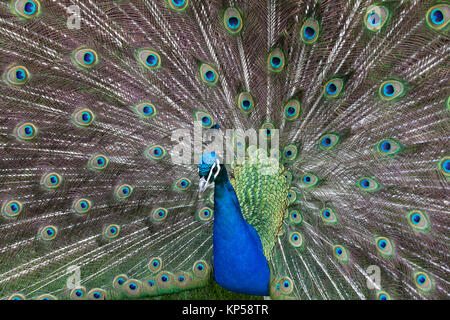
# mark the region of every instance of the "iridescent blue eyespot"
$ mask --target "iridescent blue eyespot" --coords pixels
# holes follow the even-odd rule
[[[202,63],[199,68],[200,76],[201,80],[205,83],[209,85],[215,85],[218,81],[218,75],[217,71],[213,68],[213,66],[206,63]]]
[[[303,24],[301,28],[301,38],[303,42],[307,44],[311,44],[317,41],[319,36],[320,25],[319,24],[316,20],[312,18],[308,18]]]
[[[448,156],[441,158],[438,163],[438,167],[440,171],[444,176],[449,177],[450,175],[450,157]]]
[[[129,198],[133,191],[133,188],[129,185],[128,184],[124,184],[117,187],[116,187],[115,191],[115,195],[119,200],[123,200]]]
[[[225,27],[229,33],[234,34],[235,34],[239,33],[242,29],[243,25],[242,24],[242,20],[240,12],[235,8],[227,8],[224,14],[224,23]]]
[[[167,216],[168,210],[160,207],[153,210],[153,215],[152,215],[154,220],[158,222],[165,220]]]
[[[381,185],[375,180],[369,177],[362,177],[364,178],[360,178],[357,182],[357,185],[360,189],[365,191],[367,192],[371,192],[379,190],[381,187]]]
[[[385,25],[389,18],[389,11],[386,7],[379,5],[372,5],[367,8],[364,18],[364,23],[366,27],[369,31],[376,32],[378,31]]]
[[[91,64],[95,61],[95,57],[93,53],[91,52],[86,52],[83,57],[83,59],[86,65],[90,65]]]
[[[85,69],[89,69],[93,67],[97,64],[99,59],[97,54],[94,50],[84,47],[80,47],[73,52],[72,57],[73,62],[78,66]]]
[[[30,74],[28,70],[25,66],[17,65],[13,64],[7,68],[3,74],[3,78],[6,82],[8,84],[14,86],[21,86],[27,83],[30,77]]]
[[[271,51],[268,58],[268,67],[271,72],[279,72],[283,70],[285,65],[285,57],[284,53],[281,49],[277,48]]]
[[[316,33],[316,32],[312,27],[308,26],[306,26],[303,31],[303,36],[308,40],[309,40],[313,39]]]
[[[135,55],[138,61],[146,68],[150,70],[154,70],[159,68],[161,65],[161,58],[159,54],[155,51],[149,48],[144,48],[137,50],[137,51]]]
[[[448,24],[450,19],[449,20],[450,12],[450,5],[446,3],[445,4],[443,3],[444,4],[439,4],[432,7],[427,11],[426,17],[426,21],[428,25],[429,26],[435,30],[444,30]]]
[[[188,4],[188,0],[168,0],[168,1],[170,8],[174,10],[179,12],[183,11],[187,8]]]
[[[119,225],[114,224],[106,226],[103,232],[103,235],[108,239],[113,239],[117,237],[120,233],[120,229]]]
[[[371,11],[368,16],[367,21],[371,26],[377,26],[381,24],[381,18],[379,14],[374,10],[375,11]]]
[[[40,12],[40,5],[39,1],[35,0],[27,0],[29,1],[23,0],[13,0],[11,4],[13,12],[19,16],[26,19],[30,19],[37,16]]]
[[[44,226],[40,231],[40,235],[41,239],[48,241],[48,240],[52,240],[56,237],[57,233],[57,228],[54,226]]]

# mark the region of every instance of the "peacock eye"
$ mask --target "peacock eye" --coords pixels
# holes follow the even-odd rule
[[[379,291],[377,294],[377,300],[389,300],[391,299],[388,293],[384,291]]]
[[[116,224],[110,224],[105,227],[103,231],[103,236],[107,239],[113,239],[119,236],[120,230],[120,226]]]
[[[375,180],[369,177],[362,177],[364,178],[360,178],[357,182],[357,185],[360,189],[365,191],[367,192],[371,192],[379,190],[381,187],[381,185]]]
[[[93,112],[89,109],[85,108],[81,108],[74,111],[72,115],[72,120],[76,125],[84,127],[87,126],[91,125],[93,122],[95,117]]]
[[[185,191],[189,190],[189,189],[191,185],[191,181],[187,178],[180,178],[180,179],[176,181],[175,185],[175,189],[179,191]]]
[[[184,11],[187,7],[189,3],[189,0],[168,0],[169,7],[174,10],[180,12]]]
[[[347,263],[349,260],[349,255],[347,249],[340,245],[334,245],[333,248],[333,255],[337,258],[339,262],[343,263]]]
[[[56,238],[57,232],[57,228],[54,226],[45,226],[40,230],[39,234],[41,238],[42,239],[47,241],[48,240],[52,240]]]
[[[335,98],[339,97],[343,90],[344,85],[344,81],[339,78],[335,78],[330,80],[325,84],[324,89],[324,96],[327,98]]]
[[[7,84],[11,85],[12,86],[20,86],[25,85],[28,81],[30,77],[30,74],[28,70],[25,66],[17,65],[12,65],[6,69],[3,75],[3,77]]]
[[[337,134],[332,133],[328,133],[323,135],[319,138],[319,148],[323,150],[329,150],[333,148],[338,144],[340,140],[340,136]]]
[[[311,172],[307,173],[305,173],[302,177],[301,175],[300,181],[303,186],[307,188],[311,188],[316,186],[319,182],[319,180],[318,176]]]
[[[93,50],[88,48],[82,47],[74,51],[72,55],[72,59],[75,64],[76,65],[80,67],[85,69],[89,69],[95,66],[98,62],[98,57],[97,52]]]
[[[322,209],[321,214],[321,218],[325,225],[332,225],[337,224],[338,221],[337,216],[333,209],[329,207],[326,207]]]
[[[202,63],[199,68],[200,77],[203,82],[208,85],[213,85],[217,84],[219,77],[217,72],[213,67],[212,65],[206,63]]]
[[[167,218],[168,210],[165,208],[160,207],[153,210],[152,217],[155,221],[159,222],[164,220]]]
[[[133,191],[133,187],[127,184],[122,184],[124,185],[119,185],[115,190],[115,195],[118,200],[122,200],[126,199],[131,196],[131,195]]]
[[[148,102],[142,102],[140,103],[139,103],[133,107],[135,113],[144,119],[151,119],[156,116],[157,111],[155,106],[152,103]]]
[[[298,232],[292,232],[289,236],[289,243],[294,247],[298,248],[302,246],[303,244],[303,239],[302,235]]]
[[[203,260],[199,260],[194,263],[192,271],[193,271],[194,275],[194,276],[199,278],[204,279],[208,276],[210,269],[208,264]]]
[[[166,151],[165,148],[160,145],[154,145],[156,146],[152,146],[146,149],[145,153],[146,157],[155,160],[159,160],[163,159],[166,155]]]
[[[379,88],[379,95],[381,99],[387,101],[391,101],[399,98],[404,95],[405,91],[405,89],[404,85],[400,81],[394,80],[387,80],[382,83]]]
[[[428,293],[432,291],[433,289],[433,282],[431,278],[427,273],[423,272],[416,272],[414,275],[414,281],[419,290],[423,292],[424,293]]]
[[[292,182],[294,178],[292,172],[288,170],[287,170],[283,172],[283,176],[284,176],[288,184],[292,183]],[[279,158],[274,158],[277,159]]]
[[[291,202],[291,204],[295,202],[297,198],[297,192],[296,194],[295,190],[291,189],[288,192],[287,197],[289,201],[290,204]]]
[[[312,18],[308,18],[303,24],[301,28],[301,38],[304,43],[308,44],[312,44],[317,41],[319,37],[320,27],[318,21]]]
[[[159,54],[155,51],[149,48],[143,48],[136,51],[136,59],[146,68],[150,70],[158,69],[161,65],[161,58]]]
[[[439,161],[438,166],[439,169],[441,173],[448,177],[449,175],[450,177],[450,157],[448,156],[446,156]]]
[[[412,210],[406,214],[407,219],[410,225],[414,229],[418,231],[425,232],[429,231],[431,226],[430,221],[428,216],[425,212],[418,210]]]
[[[277,48],[273,50],[269,53],[268,60],[268,67],[269,71],[274,72],[280,72],[284,69],[285,63],[285,57],[284,53],[281,49]]]
[[[161,270],[163,266],[162,259],[159,257],[152,257],[149,262],[148,267],[151,272],[156,274],[157,273]]]
[[[55,172],[51,172],[44,174],[41,179],[41,184],[44,188],[49,189],[55,189],[59,187],[61,185],[62,181],[62,176]]]
[[[272,138],[273,132],[275,128],[275,126],[273,123],[269,122],[267,122],[262,125],[260,129],[261,130],[263,131],[263,138],[268,140]]]
[[[303,222],[303,218],[301,214],[298,210],[291,210],[289,213],[289,220],[292,225],[297,225]]]
[[[294,284],[292,280],[288,277],[284,276],[286,277],[282,277],[275,281],[274,282],[272,286],[278,292],[285,295],[288,295],[292,293],[294,289]]]
[[[93,288],[95,289],[91,289],[87,295],[88,299],[91,300],[104,300],[106,297],[106,293],[103,289],[97,288]]]
[[[120,290],[125,283],[128,279],[128,277],[124,274],[120,274],[114,278],[112,283],[114,288]]]
[[[90,200],[83,198],[82,198],[74,201],[72,207],[75,212],[76,213],[81,215],[86,213],[91,209],[92,203]]]
[[[87,292],[86,288],[81,286],[80,286],[73,288],[70,294],[70,298],[73,300],[83,300],[86,298]]]
[[[297,147],[294,145],[289,145],[284,148],[283,155],[284,160],[288,161],[292,161],[296,159],[298,151]]]
[[[234,8],[228,8],[225,10],[224,17],[224,23],[225,27],[229,33],[233,34],[237,34],[242,30],[243,26],[242,18],[240,13],[238,9]]]
[[[247,114],[249,114],[254,108],[254,100],[252,96],[249,92],[242,92],[238,95],[237,99],[237,103],[238,107],[242,113]]]
[[[378,142],[377,147],[378,152],[382,155],[385,156],[392,156],[398,153],[402,150],[402,148],[401,144],[396,141],[396,140],[388,138],[389,139],[382,139]]]
[[[27,123],[23,123],[16,126],[14,130],[14,134],[17,139],[24,142],[29,141],[35,138],[38,132],[38,131],[37,127],[33,124],[28,122]]]
[[[201,221],[209,221],[212,219],[213,215],[213,211],[212,209],[208,207],[204,207],[197,212],[197,216],[200,220]]]
[[[140,281],[136,279],[127,279],[124,284],[121,286],[123,290],[127,295],[135,297],[141,294],[142,285],[141,281]]]
[[[432,7],[427,11],[426,18],[427,25],[431,27],[432,29],[437,30],[442,30],[448,25],[450,14],[450,5],[446,4],[439,4]]]
[[[367,29],[373,32],[379,31],[386,23],[389,17],[389,12],[387,8],[383,6],[377,5],[372,5],[370,6],[369,6],[364,17],[364,23]]]
[[[2,216],[8,219],[12,218],[16,218],[22,211],[23,206],[21,202],[16,200],[13,200],[9,201],[5,201],[2,205],[1,212]]]
[[[386,258],[391,258],[394,254],[394,248],[393,244],[391,240],[385,237],[379,237],[377,238],[376,239],[376,246],[379,253],[381,253],[382,256]]]
[[[40,2],[36,0],[16,0],[11,2],[12,9],[14,13],[22,18],[29,19],[31,19],[35,17],[40,14]]]
[[[96,155],[92,157],[91,157],[88,164],[89,168],[93,170],[99,171],[104,170],[107,166],[109,162],[109,160],[106,156],[102,155]]]
[[[212,127],[214,123],[212,115],[206,112],[196,110],[198,111],[194,111],[194,119],[195,121],[200,123],[203,128],[208,129]]]
[[[286,119],[291,121],[297,119],[301,113],[301,104],[299,100],[295,99],[291,99],[285,104],[284,108],[284,112],[283,114]]]

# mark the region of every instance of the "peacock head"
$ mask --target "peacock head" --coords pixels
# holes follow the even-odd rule
[[[200,178],[199,187],[199,192],[202,193],[209,185],[215,181],[221,170],[221,166],[220,161],[218,155],[214,152],[213,152],[203,154],[200,162],[198,165],[198,170]]]

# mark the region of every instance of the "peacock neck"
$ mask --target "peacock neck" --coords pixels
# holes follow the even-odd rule
[[[215,280],[223,287],[229,290],[242,293],[257,295],[268,295],[270,273],[267,261],[263,253],[262,245],[259,236],[253,227],[246,222],[242,214],[237,196],[229,180],[225,167],[222,166],[221,171],[215,180],[214,203],[214,228],[213,235],[214,257],[214,268]]]

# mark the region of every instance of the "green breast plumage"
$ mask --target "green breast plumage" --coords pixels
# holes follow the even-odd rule
[[[267,157],[267,152],[263,149],[257,149],[254,145],[248,148],[248,156],[243,163],[239,164],[236,162],[233,166],[233,172],[234,178],[230,179],[239,200],[243,216],[247,222],[255,228],[259,235],[263,246],[264,254],[269,262],[271,259],[271,254],[281,230],[282,222],[286,213],[286,209],[289,203],[288,195],[289,189],[289,183],[284,174],[284,169],[283,165],[278,163],[277,159],[272,156]]]

